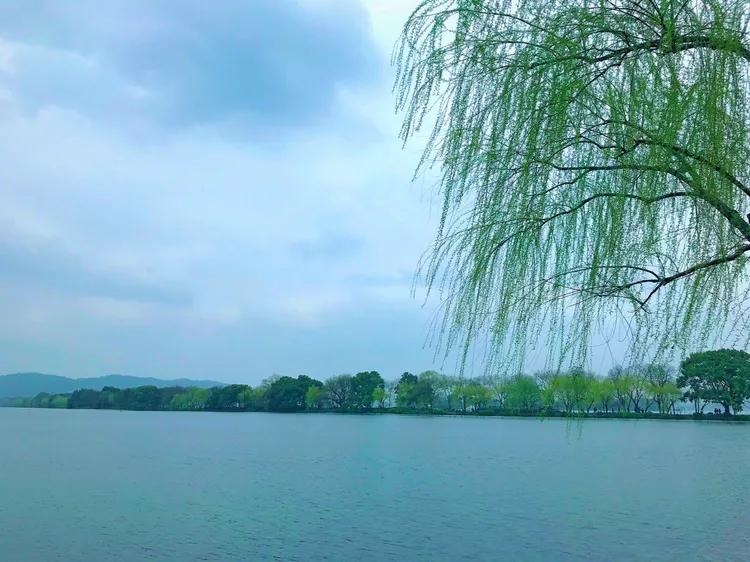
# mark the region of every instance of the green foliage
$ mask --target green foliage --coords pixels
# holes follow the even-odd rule
[[[270,385],[266,393],[267,406],[270,411],[285,412],[300,411],[305,409],[308,389],[312,386],[322,387],[324,383],[303,375],[296,379],[286,376],[281,377]]]
[[[250,388],[245,385],[234,384],[213,389],[207,401],[207,408],[213,410],[233,410],[240,409],[243,400],[247,400],[247,394],[242,394]]]
[[[99,407],[107,407],[111,404],[120,409],[145,410],[157,410],[162,409],[162,397],[164,389],[159,389],[154,386],[143,386],[130,389],[125,389],[118,392],[114,395],[110,395],[102,391],[102,398],[105,405]]]
[[[436,396],[432,382],[428,379],[421,379],[411,387],[409,402],[420,408],[432,408],[434,404]]]
[[[106,396],[100,396],[100,392],[93,390],[83,389],[74,391],[70,396],[68,402],[70,408],[97,409],[107,406],[109,403]]]
[[[460,379],[457,383],[454,389],[453,398],[460,404],[462,412],[466,412],[470,409],[474,411],[486,408],[492,399],[493,395],[492,391],[478,380],[473,379],[469,380]]]
[[[307,409],[314,410],[319,410],[324,406],[327,395],[325,390],[322,386],[314,385],[310,385],[307,390],[305,397],[305,402]]]
[[[631,406],[631,396],[633,395],[632,388],[634,385],[636,374],[630,369],[625,368],[621,366],[616,366],[610,370],[609,375],[619,412],[620,411],[630,412]]]
[[[736,413],[742,410],[744,401],[750,398],[750,354],[737,350],[722,349],[714,351],[695,353],[682,362],[680,369],[681,373],[677,380],[677,386],[686,389],[685,398],[697,404],[701,402],[715,402],[723,405],[725,415],[730,415],[730,408]],[[704,411],[701,406],[700,412]]]
[[[373,391],[372,400],[380,409],[386,408],[387,393],[384,387],[377,386]]]
[[[30,406],[36,408],[45,408],[49,407],[52,396],[50,394],[42,392],[33,397],[30,402]]]
[[[598,381],[598,399],[603,411],[608,413],[616,397],[615,386],[612,380],[608,379]]]
[[[265,405],[265,396],[266,388],[262,386],[255,388],[248,387],[241,391],[238,396],[240,409],[245,410],[258,411],[264,409]]]
[[[68,397],[61,395],[54,395],[50,400],[48,404],[48,408],[63,409],[68,408]]]
[[[191,388],[177,394],[171,399],[169,407],[174,410],[203,410],[207,408],[212,392],[208,389]]]
[[[384,381],[381,375],[376,371],[371,371],[358,373],[351,379],[351,394],[347,406],[354,409],[368,409],[372,407],[373,397],[373,392],[378,388],[384,388]]]
[[[521,412],[534,412],[540,409],[542,402],[542,394],[538,384],[533,377],[526,375],[518,375],[506,384],[506,393],[504,407],[510,410]]]
[[[468,402],[469,404],[466,388],[468,384],[466,380],[462,378],[459,378],[453,388],[452,394],[452,398],[458,405],[461,411],[465,413],[467,412]]]
[[[568,415],[574,412],[587,412],[591,409],[598,398],[596,384],[597,386],[597,378],[592,374],[587,372],[582,369],[573,369],[567,373],[554,376],[550,381],[549,385],[553,396],[556,401],[561,403],[564,410]]]
[[[454,389],[456,385],[456,378],[442,373],[438,373],[433,382],[433,386],[439,399],[443,400],[448,410],[452,410],[452,397]]]
[[[402,375],[396,388],[397,397],[396,402],[398,406],[422,408],[432,408],[436,399],[436,390],[433,384],[436,379],[436,373],[432,371],[427,371],[418,376],[407,372]]]
[[[672,368],[667,365],[658,363],[655,363],[644,366],[642,374],[646,381],[646,394],[650,398],[645,410],[649,410],[651,403],[655,403],[660,414],[665,414],[674,410],[674,406],[676,402],[681,396],[679,389],[676,385]]]
[[[408,372],[404,372],[401,376],[395,388],[396,396],[396,402],[397,406],[405,407],[413,407],[415,406],[413,390],[419,380],[417,376]]]
[[[396,381],[385,382],[377,371],[363,371],[354,376],[342,375],[331,377],[324,383],[306,376],[296,378],[275,376],[265,380],[256,389],[246,385],[232,385],[210,388],[160,388],[146,386],[129,389],[106,387],[101,390],[79,390],[69,394],[41,393],[32,398],[7,400],[3,406],[47,408],[121,409],[126,410],[255,411],[289,412],[334,410],[347,411],[389,411],[397,413],[429,412],[436,414],[456,413],[456,409],[471,415],[531,415],[664,417],[678,416],[675,406],[680,399],[695,401],[697,416],[702,416],[704,405],[710,402],[723,403],[726,414],[741,411],[743,401],[750,398],[750,354],[741,351],[721,350],[691,355],[682,363],[680,377],[675,381],[675,371],[668,365],[657,363],[612,368],[605,379],[579,368],[562,372],[546,371],[530,375],[519,373],[511,377],[501,376],[474,378],[452,377],[433,371],[425,371],[417,375],[406,372]],[[396,407],[390,402],[395,392]]]
[[[417,376],[409,372],[404,372],[401,376],[399,380],[399,384],[405,383],[406,384],[416,384],[419,380]]]
[[[432,126],[421,167],[436,165],[441,173],[443,212],[436,243],[422,270],[429,285],[445,294],[444,344],[462,344],[465,352],[479,333],[488,331],[496,356],[521,360],[527,347],[544,337],[551,360],[584,361],[593,325],[600,319],[633,317],[633,349],[658,354],[705,344],[707,338],[734,334],[746,345],[750,340],[747,275],[750,252],[750,47],[748,3],[737,0],[662,0],[657,2],[568,0],[424,0],[409,18],[395,56],[397,106],[406,113],[401,136],[407,140],[423,127]]]

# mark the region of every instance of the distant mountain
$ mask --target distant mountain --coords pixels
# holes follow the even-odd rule
[[[148,385],[152,385],[160,388],[174,386],[207,388],[226,385],[217,381],[181,379],[165,380],[113,374],[99,377],[75,379],[61,376],[36,373],[19,373],[0,376],[0,398],[19,398],[32,397],[41,392],[54,393],[66,393],[81,389],[101,390],[104,386],[110,386],[122,389]]]

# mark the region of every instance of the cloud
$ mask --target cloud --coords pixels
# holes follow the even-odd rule
[[[175,321],[175,317],[169,313],[144,324],[123,321],[113,322],[102,316],[93,315],[77,300],[56,306],[52,317],[42,315],[35,319],[33,330],[7,330],[7,323],[0,325],[0,368],[4,373],[31,369],[75,376],[88,376],[118,371],[125,366],[128,373],[141,376],[173,377],[183,375],[197,378],[210,373],[220,381],[256,384],[273,373],[294,375],[305,374],[322,379],[344,372],[377,369],[388,379],[396,378],[405,370],[418,372],[433,365],[433,350],[424,348],[425,336],[424,327],[430,317],[417,307],[406,310],[400,306],[361,302],[357,307],[343,309],[322,325],[289,324],[279,319],[249,317],[202,332]],[[29,308],[6,304],[0,297],[0,312],[7,318],[15,318]],[[60,335],[59,330],[66,325],[74,333]],[[446,367],[450,369],[455,365],[447,361]]]
[[[367,14],[358,3],[347,0],[250,2],[239,0],[212,2],[190,0],[177,4],[168,0],[113,0],[105,3],[91,0],[0,2],[0,36],[4,41],[0,49],[0,81],[15,92],[19,102],[32,111],[52,104],[108,120],[153,118],[163,124],[180,126],[230,121],[237,126],[295,126],[319,119],[332,109],[339,87],[371,82],[381,71],[384,59],[372,42]]]
[[[102,268],[102,264],[88,264],[77,254],[56,241],[23,239],[4,224],[2,239],[0,237],[0,279],[14,281],[26,287],[38,287],[45,291],[58,291],[96,297],[104,297],[117,301],[132,301],[138,303],[153,303],[167,305],[186,305],[190,303],[190,295],[173,287],[160,286],[143,279],[137,279],[128,273]]]
[[[369,0],[369,13],[355,0],[296,0],[210,2],[153,0],[69,1],[0,2],[0,372],[38,370],[78,376],[117,372],[173,378],[187,376],[255,383],[275,372],[325,377],[338,372],[377,368],[389,376],[430,367],[434,350],[422,349],[434,311],[411,297],[413,273],[421,253],[430,246],[438,213],[432,214],[424,185],[409,185],[419,149],[401,150],[390,90],[392,76],[381,74],[405,7],[399,0]],[[228,123],[248,134],[227,135]]]
[[[164,376],[202,376],[214,366],[232,374],[215,376],[254,383],[275,371],[332,374],[338,369],[352,370],[378,353],[382,369],[394,368],[415,341],[409,364],[432,357],[420,349],[429,322],[420,323],[420,303],[410,299],[411,277],[417,260],[433,234],[419,191],[408,187],[413,164],[390,134],[352,141],[335,127],[307,127],[274,143],[236,142],[212,131],[188,129],[141,143],[108,121],[57,108],[46,108],[33,114],[14,112],[0,118],[0,261],[0,278],[0,371],[46,370],[79,376],[113,371]],[[375,121],[383,112],[378,102],[365,95]],[[374,319],[370,311],[385,311],[389,318]],[[384,328],[389,321],[400,326],[400,331]],[[377,127],[390,127],[387,121],[377,121]]]

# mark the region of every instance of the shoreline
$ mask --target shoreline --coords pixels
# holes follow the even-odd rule
[[[557,412],[515,412],[492,410],[468,411],[469,412],[404,408],[400,407],[386,408],[375,408],[368,410],[355,410],[333,409],[277,411],[265,410],[234,409],[140,409],[94,408],[51,408],[4,405],[1,409],[56,410],[117,411],[140,412],[196,412],[237,414],[250,413],[281,414],[309,414],[356,415],[360,416],[385,415],[436,417],[487,417],[502,418],[555,419],[583,420],[594,419],[635,420],[692,421],[733,422],[744,423],[750,422],[750,414],[737,414],[728,416],[712,414],[672,414],[621,412],[575,413]]]

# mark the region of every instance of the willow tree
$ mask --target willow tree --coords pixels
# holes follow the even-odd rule
[[[397,104],[405,116],[402,134],[405,142],[423,128],[430,132],[420,168],[439,169],[443,211],[434,250],[427,255],[422,270],[431,289],[440,289],[445,307],[443,330],[449,345],[469,344],[482,334],[489,334],[492,351],[514,350],[518,358],[542,338],[553,357],[584,356],[598,324],[619,317],[629,329],[633,348],[655,353],[707,343],[706,338],[720,337],[745,346],[750,336],[750,315],[747,309],[750,248],[750,145],[749,141],[750,63],[749,9],[746,0],[424,0],[410,16],[395,54]]]

